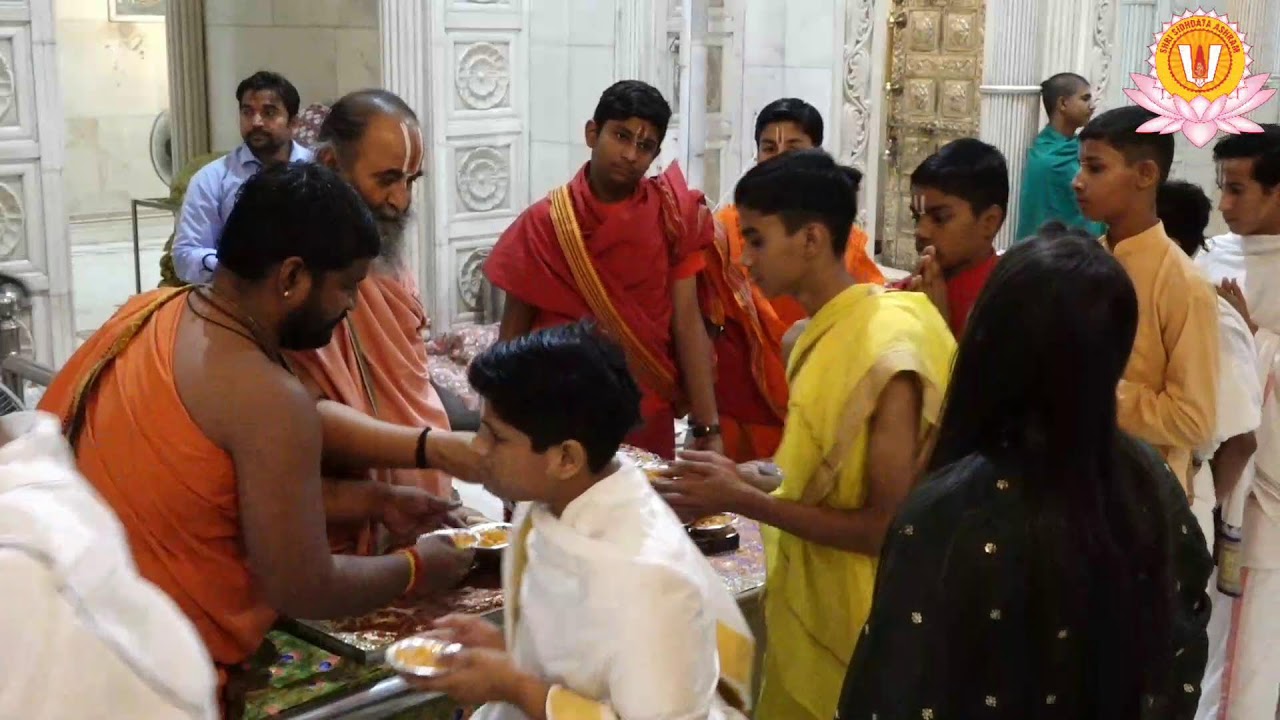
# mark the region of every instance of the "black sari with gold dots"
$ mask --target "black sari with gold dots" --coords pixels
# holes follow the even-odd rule
[[[1116,663],[1107,638],[1091,621],[1088,608],[1115,601],[1112,588],[1083,587],[1081,609],[1038,613],[1032,590],[1026,504],[1016,470],[976,454],[940,470],[916,488],[892,526],[882,551],[871,614],[850,665],[838,710],[838,720],[889,720],[1072,719],[1118,717],[1112,699],[1120,691],[1107,667]],[[1190,720],[1195,714],[1207,652],[1206,627],[1210,612],[1206,589],[1213,562],[1178,480],[1154,451],[1138,442],[1141,465],[1159,477],[1160,492],[1148,511],[1166,519],[1175,588],[1170,636],[1176,650],[1169,685],[1142,698],[1142,720]]]

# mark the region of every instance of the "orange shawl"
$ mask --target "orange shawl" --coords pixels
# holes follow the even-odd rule
[[[82,420],[73,441],[80,470],[110,506],[124,526],[139,573],[169,595],[195,625],[215,662],[225,666],[240,664],[258,649],[276,616],[259,595],[245,556],[240,528],[237,480],[231,458],[204,435],[187,412],[174,383],[173,354],[179,323],[184,314],[186,290],[161,289],[133,297],[79,348],[51,383],[38,408],[60,417],[66,429],[83,405]]]

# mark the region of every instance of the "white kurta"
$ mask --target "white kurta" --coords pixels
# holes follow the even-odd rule
[[[165,594],[137,574],[121,524],[77,471],[57,419],[45,414],[24,413],[0,418],[6,434],[15,438],[0,449],[0,622],[0,717],[196,719],[217,718],[216,679],[211,660],[193,626]]]
[[[1258,371],[1258,349],[1243,317],[1224,299],[1218,297],[1219,319],[1219,346],[1220,354],[1215,432],[1212,442],[1195,453],[1197,459],[1204,462],[1193,479],[1192,510],[1211,549],[1214,535],[1213,512],[1218,500],[1208,460],[1222,443],[1233,437],[1254,431],[1259,427],[1262,402],[1262,387]],[[1236,493],[1247,494],[1252,486],[1253,466],[1251,462],[1245,469],[1236,488]],[[1243,519],[1239,517],[1229,517],[1229,522],[1238,527]]]
[[[558,687],[548,700],[550,720],[589,719],[666,720],[742,718],[716,691],[722,679],[744,698],[749,694],[753,639],[731,593],[690,539],[682,525],[639,469],[626,463],[620,471],[604,479],[569,504],[558,519],[544,505],[522,504],[516,511],[512,544],[504,558],[504,591],[508,599],[505,623],[507,644],[518,667]],[[511,706],[494,704],[482,707],[475,720],[514,720],[526,716]]]
[[[1274,717],[1280,693],[1280,406],[1277,402],[1275,381],[1280,371],[1280,236],[1241,236],[1230,234],[1214,238],[1195,260],[1215,284],[1227,278],[1236,280],[1244,294],[1251,319],[1260,328],[1255,338],[1258,353],[1257,372],[1264,389],[1250,497],[1246,500],[1243,527],[1243,597],[1237,600],[1215,593],[1209,632],[1210,651],[1197,719],[1239,720]]]

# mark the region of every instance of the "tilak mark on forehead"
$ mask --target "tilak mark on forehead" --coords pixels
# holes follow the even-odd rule
[[[402,172],[407,176],[420,173],[424,152],[417,153],[417,163],[414,163],[414,145],[411,141],[411,137],[417,137],[417,147],[425,150],[423,135],[420,126],[414,125],[411,129],[408,123],[401,121],[400,126],[404,143],[404,157],[402,165]]]
[[[922,215],[927,212],[927,202],[924,194],[915,194],[912,198],[912,207],[916,213]]]

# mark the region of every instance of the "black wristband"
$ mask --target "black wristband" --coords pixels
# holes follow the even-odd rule
[[[692,436],[696,439],[700,439],[706,437],[720,435],[722,429],[718,423],[714,425],[690,425],[689,430]]]
[[[431,427],[425,427],[418,438],[416,450],[416,467],[419,469],[430,469],[430,465],[428,461],[426,449],[426,443],[428,436],[432,429]]]

